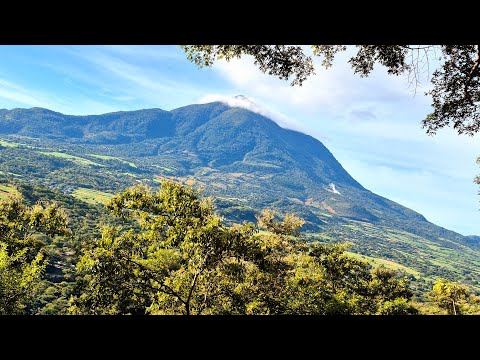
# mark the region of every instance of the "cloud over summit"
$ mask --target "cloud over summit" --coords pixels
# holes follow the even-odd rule
[[[308,133],[308,129],[304,126],[296,121],[287,117],[279,112],[270,110],[265,106],[260,104],[255,100],[242,95],[229,96],[217,94],[209,94],[200,98],[199,103],[221,102],[231,107],[240,107],[259,114],[274,121],[279,125],[284,128],[299,131],[304,133]]]

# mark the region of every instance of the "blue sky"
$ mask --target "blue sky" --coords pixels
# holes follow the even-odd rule
[[[430,221],[463,234],[480,234],[480,203],[479,188],[472,180],[480,171],[475,159],[480,153],[480,142],[478,137],[459,136],[450,129],[441,130],[435,137],[427,136],[419,123],[430,111],[430,99],[423,95],[429,85],[426,74],[415,94],[406,77],[389,77],[384,69],[377,67],[368,79],[355,76],[346,62],[348,54],[342,55],[336,60],[333,68],[326,70],[317,66],[316,74],[307,80],[301,88],[292,88],[289,83],[263,74],[254,67],[252,59],[246,58],[229,62],[217,62],[213,68],[199,70],[187,60],[178,46],[0,46],[0,108],[31,107],[38,106],[69,114],[99,114],[113,111],[152,108],[172,109],[189,104],[227,99],[242,93],[257,104],[256,110],[268,115],[283,126],[302,131],[319,139],[327,146],[350,174],[368,189],[421,213]]]

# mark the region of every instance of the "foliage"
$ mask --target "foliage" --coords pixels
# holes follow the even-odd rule
[[[427,315],[480,315],[480,297],[473,294],[469,288],[463,284],[456,282],[451,282],[445,279],[439,278],[432,287],[431,291],[427,294],[429,301],[422,302],[413,304],[418,310],[420,314]]]
[[[305,241],[297,236],[302,220],[288,213],[283,217],[271,209],[258,215],[258,225],[270,231],[259,232],[253,224],[226,226],[213,212],[211,200],[201,198],[192,188],[165,180],[163,186],[157,193],[144,186],[138,186],[114,197],[108,206],[111,212],[124,219],[124,224],[105,216],[101,240],[92,230],[81,230],[82,218],[89,214],[75,211],[73,227],[79,231],[70,245],[41,227],[28,236],[17,233],[17,237],[35,240],[22,244],[26,249],[9,255],[7,244],[13,239],[12,232],[4,231],[2,241],[0,276],[3,292],[2,313],[32,313],[49,314],[76,313],[111,314],[187,314],[220,314],[449,314],[480,314],[480,298],[470,294],[463,285],[441,280],[434,286],[430,296],[433,302],[412,303],[408,279],[396,271],[381,266],[373,269],[364,261],[349,255],[346,251],[348,244],[329,245]],[[24,208],[13,217],[29,224],[32,217],[29,213],[42,198],[54,198],[71,213],[76,199],[29,186],[26,201],[36,204],[30,208],[14,198],[2,204],[2,214],[13,214],[12,209]],[[77,281],[69,276],[69,267],[56,268],[46,264],[47,257],[54,263],[64,262],[68,251],[84,253],[77,265]],[[96,225],[103,216],[98,213],[88,227]],[[456,298],[454,311],[450,301],[452,293]],[[16,184],[21,193],[26,185]],[[44,223],[46,218],[37,216],[39,223]],[[64,273],[57,281],[57,269]],[[84,204],[94,214],[97,209]],[[207,255],[215,259],[206,262]],[[140,226],[132,224],[134,218]],[[16,301],[6,301],[16,296]],[[47,278],[42,277],[47,269]]]
[[[418,310],[414,305],[409,303],[406,298],[398,298],[390,301],[386,301],[380,305],[377,311],[377,315],[415,315],[420,314]]]
[[[466,315],[480,315],[480,297],[478,296],[472,295],[470,294],[466,303],[460,305],[461,313],[461,314]]]
[[[229,230],[222,225],[219,218],[213,214],[211,201],[206,199],[198,200],[196,192],[190,187],[183,187],[170,181],[163,181],[160,191],[154,193],[142,186],[131,188],[113,198],[107,206],[117,217],[137,219],[142,232],[136,233],[131,230],[121,233],[116,228],[108,227],[103,228],[101,240],[93,248],[86,251],[77,266],[79,273],[84,275],[83,292],[72,307],[72,311],[92,313],[129,313],[162,312],[191,314],[204,312],[209,300],[209,287],[213,286],[214,275],[218,267],[222,266],[226,258],[235,256],[239,240],[247,233],[251,233],[252,227],[246,226]]]
[[[223,225],[220,218],[214,215],[211,200],[200,197],[194,189],[165,179],[157,193],[142,185],[130,188],[113,198],[107,205],[110,211],[121,218],[136,220],[141,228],[138,232],[105,226],[101,238],[84,251],[77,265],[79,278],[77,296],[71,300],[70,312],[81,314],[276,314],[344,314],[415,313],[414,309],[406,303],[412,296],[405,278],[399,279],[395,272],[381,268],[370,271],[369,264],[346,255],[344,245],[308,244],[294,237],[303,220],[288,214],[281,223],[273,219],[273,211],[264,211],[258,221],[273,232],[258,233],[254,225],[246,223],[229,227]]]
[[[424,120],[424,125],[427,129],[427,133],[434,133],[439,129],[445,126],[452,124],[459,134],[465,133],[471,135],[477,133],[480,129],[480,110],[479,106],[480,98],[480,45],[447,45],[442,47],[442,54],[444,58],[444,62],[441,68],[434,71],[432,79],[433,89],[428,92],[432,95],[434,111]]]
[[[35,298],[39,293],[42,283],[42,277],[47,264],[44,251],[45,243],[40,235],[46,236],[48,240],[57,235],[63,236],[68,234],[66,214],[55,204],[38,204],[29,208],[17,197],[0,202],[0,314],[16,314],[31,313]]]
[[[412,286],[417,296],[423,297],[426,292],[430,291],[433,285],[434,278],[443,277],[452,281],[460,281],[471,287],[478,293],[480,289],[480,262],[476,245],[478,240],[473,239],[471,246],[452,241],[448,234],[438,234],[436,238],[433,231],[429,235],[426,228],[421,229],[423,236],[415,235],[406,222],[403,230],[395,229],[390,226],[357,221],[349,221],[348,223],[330,226],[315,233],[303,235],[312,241],[317,240],[326,243],[350,241],[352,244],[351,251],[364,256],[366,260],[376,262],[405,272],[412,280]],[[399,264],[409,268],[396,265]]]
[[[470,294],[469,289],[465,285],[455,282],[450,282],[445,279],[441,278],[437,280],[432,290],[428,295],[433,302],[439,307],[443,309],[447,310],[450,315],[456,315],[462,312],[460,307],[458,306],[465,303],[468,301]]]
[[[289,79],[293,74],[295,77],[291,85],[301,84],[310,75],[314,73],[313,64],[311,58],[304,55],[302,48],[298,46],[278,45],[223,45],[219,46],[201,45],[193,46],[182,46],[186,53],[189,60],[201,67],[206,66],[210,66],[218,59],[224,59],[228,61],[234,58],[240,58],[243,54],[253,56],[255,60],[255,64],[262,72],[277,76],[281,79]]]
[[[281,234],[293,236],[299,236],[298,229],[304,225],[305,221],[297,216],[293,214],[286,214],[284,220],[280,222],[276,221],[275,218],[276,212],[272,210],[263,210],[257,218],[259,227],[278,235]]]

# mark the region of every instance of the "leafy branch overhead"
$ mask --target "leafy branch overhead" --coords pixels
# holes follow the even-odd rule
[[[428,134],[434,134],[440,129],[446,126],[452,126],[460,134],[472,135],[480,130],[480,45],[425,45],[419,46],[397,45],[357,45],[355,54],[348,61],[355,73],[363,77],[368,76],[376,63],[384,66],[390,75],[408,74],[413,84],[418,85],[420,73],[425,66],[429,68],[431,59],[440,60],[441,66],[433,72],[431,79],[433,87],[426,94],[432,97],[433,111],[422,122]],[[187,55],[188,59],[200,67],[210,67],[219,59],[229,60],[247,55],[253,56],[257,67],[263,72],[290,81],[292,86],[301,86],[308,77],[315,74],[312,57],[306,54],[302,47],[289,45],[186,45],[181,46]],[[321,67],[330,68],[337,54],[347,50],[348,46],[338,45],[312,45],[313,54],[322,58]]]

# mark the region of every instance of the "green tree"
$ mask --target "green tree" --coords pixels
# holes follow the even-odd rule
[[[470,293],[468,288],[464,285],[457,282],[450,282],[447,280],[442,278],[437,280],[432,289],[433,290],[428,293],[428,297],[439,307],[448,311],[449,314],[454,315],[461,313],[459,305],[466,303],[470,297]]]
[[[371,269],[369,263],[354,258],[345,252],[349,245],[348,243],[331,245],[315,244],[309,247],[310,260],[299,261],[296,273],[292,278],[298,286],[293,287],[291,299],[297,304],[313,306],[314,311],[309,310],[305,313],[336,314],[415,314],[416,310],[409,302],[413,295],[409,287],[409,280],[405,277],[400,278],[396,272],[382,267],[375,269]],[[294,293],[303,293],[305,289],[311,289],[307,296],[294,296]],[[307,287],[303,286],[309,283],[311,285]],[[312,302],[312,295],[316,300]],[[307,303],[302,304],[306,299]]]
[[[371,271],[371,280],[369,284],[369,290],[377,305],[376,309],[376,313],[382,315],[393,315],[414,314],[418,313],[417,309],[409,302],[413,295],[412,291],[409,287],[409,282],[408,277],[398,278],[396,271],[381,266]]]
[[[163,181],[160,190],[155,192],[141,185],[129,189],[111,199],[107,207],[112,213],[125,219],[135,219],[141,231],[129,230],[123,231],[119,228],[104,227],[101,239],[91,248],[85,251],[77,265],[80,282],[81,294],[72,301],[71,312],[76,313],[111,314],[142,314],[146,313],[193,314],[208,313],[212,303],[221,269],[231,267],[228,260],[242,257],[241,252],[248,253],[251,245],[248,240],[255,230],[253,226],[249,225],[227,228],[222,224],[220,218],[214,215],[211,199],[200,198],[194,189],[170,181]]]
[[[461,306],[462,314],[475,315],[480,315],[480,296],[470,295],[467,302]]]
[[[397,279],[392,271],[371,271],[367,263],[353,258],[345,253],[345,245],[331,245],[309,244],[299,237],[298,229],[303,225],[303,220],[291,214],[281,217],[272,210],[264,211],[257,217],[259,227],[265,231],[259,232],[257,227],[248,223],[226,227],[214,213],[211,200],[200,197],[192,187],[164,180],[156,193],[142,185],[131,188],[114,197],[107,206],[111,212],[123,219],[136,219],[139,228],[104,226],[101,238],[86,247],[77,265],[78,283],[77,296],[71,299],[70,312],[80,314],[291,314],[375,314],[385,301],[394,302],[386,311],[394,312],[403,305],[403,312],[407,312],[405,302],[412,296],[404,287],[408,285],[405,279]],[[404,304],[394,301],[405,298]]]
[[[283,221],[278,221],[274,218],[279,216],[274,210],[269,209],[262,211],[256,218],[258,222],[258,226],[274,234],[281,235],[298,236],[298,230],[304,225],[305,221],[297,216],[293,214],[286,214]]]
[[[67,218],[64,212],[55,204],[36,205],[28,208],[20,199],[9,199],[0,203],[0,314],[20,314],[31,313],[34,300],[41,290],[42,278],[47,262],[44,251],[45,243],[42,239],[42,235],[50,238],[59,235],[65,235],[69,233],[67,227]]]

